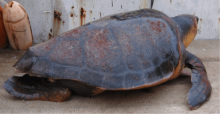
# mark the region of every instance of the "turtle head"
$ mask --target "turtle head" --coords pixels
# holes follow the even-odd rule
[[[185,15],[181,15],[171,18],[174,20],[178,27],[181,39],[185,47],[189,47],[187,46],[192,42],[195,37],[197,33],[197,29],[199,18],[196,16],[184,14]]]

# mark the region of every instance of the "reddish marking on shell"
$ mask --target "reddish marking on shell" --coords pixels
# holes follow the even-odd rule
[[[140,30],[141,27],[139,25],[137,28],[136,26],[136,31]]]
[[[110,68],[109,66],[111,73],[113,71],[111,66]]]
[[[132,50],[130,44],[127,43],[125,46],[126,49],[129,54],[131,54]]]
[[[132,64],[128,63],[127,64],[129,69],[133,70],[134,68],[133,69]]]
[[[95,61],[91,61],[89,62],[93,62],[97,65],[100,64],[103,66],[105,66],[105,65],[104,61],[103,63],[98,63],[96,64],[96,62],[100,61],[106,58],[107,54],[109,54],[110,50],[109,52],[109,47],[111,46],[112,42],[110,41],[108,41],[107,36],[110,34],[108,30],[106,29],[96,29],[98,30],[93,30],[87,33],[87,37],[90,38],[86,43],[86,53],[89,57],[88,58]]]
[[[90,48],[92,48],[96,49],[100,52],[99,55],[100,53],[100,58],[104,58],[106,55],[107,54],[103,52],[108,51],[108,47],[111,43],[108,42],[106,37],[105,34],[107,33],[108,35],[108,31],[109,30],[105,29],[104,28],[103,33],[103,34],[99,32],[101,31],[96,31],[97,34],[91,38],[93,41],[90,41],[89,46],[90,44]]]
[[[172,35],[168,34],[168,37],[171,38],[171,36]]]
[[[30,48],[30,49],[35,55],[36,56],[45,56],[45,54],[48,54],[54,46],[56,44],[57,40],[56,38],[53,38],[51,39],[46,42],[42,43]]]
[[[85,27],[80,27],[67,32],[61,35],[60,36],[60,37],[65,38],[79,38],[82,34],[88,30],[88,27],[84,26]]]
[[[151,62],[144,61],[143,64],[146,65],[150,63]]]
[[[155,43],[151,37],[149,37],[149,38],[155,47]]]
[[[169,44],[170,44],[170,39],[166,39]]]
[[[137,81],[141,80],[135,75],[133,75],[133,79],[135,79]]]
[[[63,64],[73,65],[74,66],[81,67],[83,63],[82,56],[82,50],[80,46],[79,45],[79,41],[64,41],[60,43],[51,54],[50,56],[51,60],[52,60],[58,63]]]
[[[125,54],[131,54],[132,52],[132,48],[129,42],[130,42],[130,37],[128,35],[124,34],[119,38],[119,41],[124,44],[123,48],[125,49],[123,49],[125,52]]]
[[[155,31],[157,34],[161,32],[162,32],[163,28],[164,30],[166,26],[163,22],[158,21],[156,22],[148,20],[147,22],[151,25],[150,26],[151,30]]]

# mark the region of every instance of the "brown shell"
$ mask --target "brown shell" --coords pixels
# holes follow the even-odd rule
[[[177,77],[183,67],[182,60],[182,44],[180,41],[176,24],[167,16],[159,11],[148,9],[141,10],[109,16],[77,28],[63,34],[46,42],[30,48],[26,55],[15,65],[16,68],[41,77],[49,77],[53,79],[65,79],[78,81],[91,86],[97,87],[97,93],[103,90],[123,90],[144,88],[153,86],[164,82],[172,78]],[[22,63],[23,59],[29,60],[30,62]],[[24,65],[28,66],[30,67],[24,67]]]

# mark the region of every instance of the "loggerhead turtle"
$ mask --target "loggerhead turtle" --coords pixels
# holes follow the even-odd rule
[[[192,71],[192,87],[189,91],[188,96],[188,101],[190,109],[196,109],[209,98],[211,91],[211,86],[207,76],[206,70],[201,60],[197,57],[186,50],[186,48],[196,36],[197,32],[198,17],[190,15],[182,15],[170,18],[162,12],[150,9],[142,9],[135,11],[112,15],[90,23],[67,32],[48,41],[37,45],[30,48],[26,53],[14,66],[18,70],[27,74],[22,77],[15,76],[7,80],[4,84],[5,90],[14,97],[29,100],[42,100],[60,102],[68,100],[70,98],[72,91],[80,95],[87,96],[91,96],[99,94],[107,90],[132,90],[152,87],[178,77],[184,67],[189,67]]]

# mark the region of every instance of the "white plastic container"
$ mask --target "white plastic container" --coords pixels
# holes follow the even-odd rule
[[[21,6],[18,2],[12,1],[5,5],[3,12],[3,19],[5,27],[8,37],[11,47],[16,50],[26,50],[30,47],[32,46],[33,42],[33,38],[32,33],[28,16],[25,10],[22,5]]]

